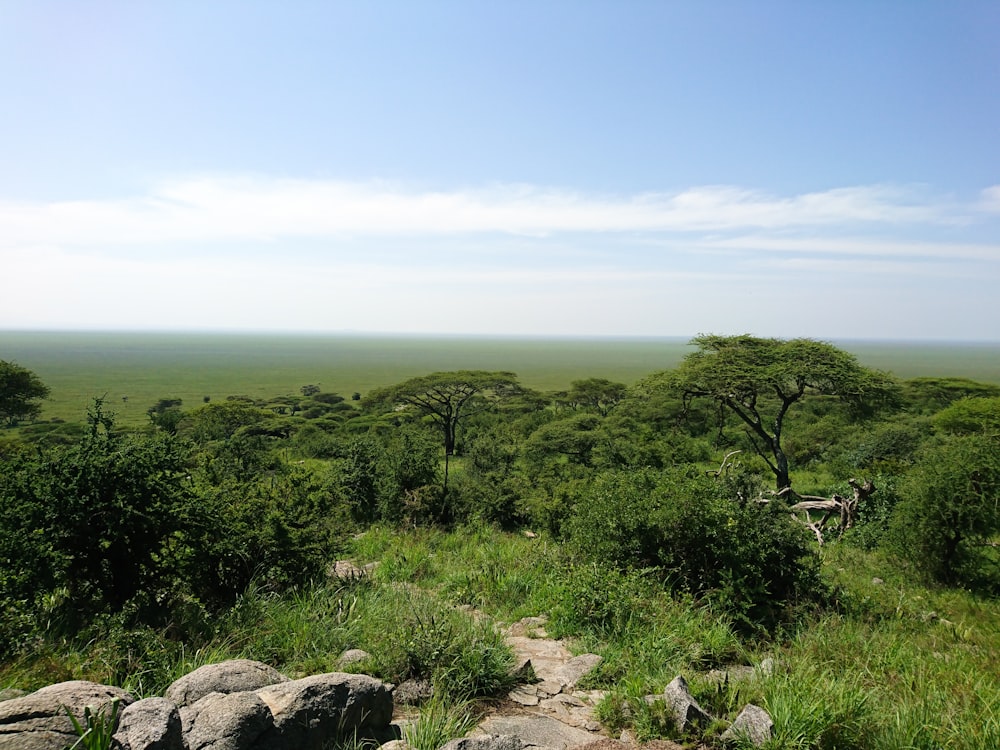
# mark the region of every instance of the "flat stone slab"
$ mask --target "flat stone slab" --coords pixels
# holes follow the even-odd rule
[[[547,747],[556,750],[564,750],[592,742],[599,737],[593,733],[561,722],[554,718],[540,715],[522,715],[518,716],[493,716],[488,718],[476,728],[478,732],[493,735],[512,735],[521,739],[525,746]]]

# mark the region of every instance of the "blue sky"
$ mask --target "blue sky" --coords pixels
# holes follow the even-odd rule
[[[487,334],[684,336],[705,332],[824,338],[1000,340],[1000,4],[993,2],[694,2],[527,2],[349,2],[0,0],[0,328],[330,331]]]

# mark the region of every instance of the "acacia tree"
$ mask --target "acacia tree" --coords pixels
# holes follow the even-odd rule
[[[497,402],[520,391],[516,376],[513,372],[499,371],[464,370],[448,372],[438,372],[410,379],[402,383],[372,392],[366,399],[370,404],[385,404],[397,409],[411,407],[435,421],[441,429],[445,454],[444,488],[447,492],[449,460],[456,450],[459,425],[465,418],[494,407]]]
[[[14,426],[23,420],[36,418],[42,409],[39,401],[48,397],[49,389],[33,372],[12,362],[0,360],[0,419],[10,426]]]
[[[775,476],[777,489],[781,491],[791,487],[788,460],[782,445],[783,430],[789,409],[803,398],[818,395],[835,396],[856,407],[875,405],[887,401],[895,392],[895,383],[887,374],[861,366],[854,356],[828,343],[807,339],[784,340],[743,335],[733,336],[701,335],[691,341],[700,349],[686,356],[673,375],[675,385],[681,389],[686,401],[693,398],[710,398],[735,415],[743,422],[755,451],[763,458]]]
[[[628,388],[625,384],[611,381],[603,378],[589,378],[573,381],[570,388],[565,397],[566,402],[573,408],[581,407],[594,410],[604,418],[627,396]]]

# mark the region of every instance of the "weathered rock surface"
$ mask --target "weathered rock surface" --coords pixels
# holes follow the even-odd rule
[[[93,713],[110,713],[112,703],[117,699],[124,706],[132,703],[133,697],[120,688],[83,681],[69,681],[48,686],[32,693],[0,703],[0,750],[61,750],[76,741],[77,735],[66,711],[68,710],[82,722],[85,707],[90,707]]]
[[[191,705],[205,696],[214,692],[226,694],[250,691],[287,681],[287,677],[268,665],[255,661],[243,659],[237,659],[203,666],[180,678],[170,685],[163,696],[180,707]]]
[[[771,739],[773,731],[773,721],[766,710],[752,704],[747,704],[730,727],[722,734],[722,739],[728,741],[743,737],[749,739],[754,745],[759,747]]]
[[[698,704],[690,693],[686,680],[681,676],[677,676],[664,690],[663,698],[673,717],[677,731],[683,733],[690,731],[695,723],[704,729],[712,719]]]
[[[125,708],[120,715],[117,729],[113,737],[122,750],[187,750],[183,740],[181,719],[178,707],[172,702],[164,698],[152,697],[135,702]]]
[[[601,656],[593,654],[574,656],[562,642],[547,638],[544,628],[546,620],[540,617],[529,617],[507,627],[507,641],[514,651],[517,665],[515,672],[524,682],[509,693],[508,698],[528,711],[546,715],[569,727],[594,732],[600,731],[600,726],[594,716],[594,707],[603,698],[604,692],[575,690],[576,684],[602,662]]]
[[[356,664],[369,658],[370,654],[362,649],[350,649],[341,654],[338,660],[338,664],[341,668],[349,665]]]
[[[433,687],[430,681],[423,679],[410,679],[399,684],[393,691],[394,701],[397,705],[419,706],[433,697]]]
[[[562,682],[564,688],[573,688],[585,676],[597,668],[602,661],[602,657],[594,654],[583,654],[572,658],[554,670],[554,675],[558,681]]]
[[[184,739],[189,750],[246,750],[254,745],[261,736],[275,725],[268,705],[253,692],[238,692],[229,694],[210,693],[189,706],[180,709]]]
[[[488,735],[512,735],[521,739],[524,745],[551,748],[555,750],[563,750],[592,742],[595,738],[594,734],[583,729],[570,726],[552,717],[538,714],[524,714],[518,715],[489,717],[479,725],[478,732]]]
[[[481,735],[453,740],[442,746],[439,750],[523,750],[524,744],[519,737],[511,735]]]
[[[259,690],[255,693],[267,706],[273,719],[273,730],[267,732],[254,747],[260,750],[308,750],[321,748],[340,731],[356,729],[387,727],[391,721],[393,709],[393,698],[388,685],[368,675],[337,673],[329,673],[277,684]]]
[[[682,746],[667,740],[654,740],[643,743],[605,738],[594,741],[585,745],[574,748],[571,750],[685,750]]]

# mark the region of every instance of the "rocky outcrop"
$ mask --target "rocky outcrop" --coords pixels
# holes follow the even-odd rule
[[[682,735],[696,734],[705,730],[714,718],[701,708],[690,692],[683,676],[677,676],[665,689],[663,694],[645,696],[646,702],[651,704],[661,701],[665,704],[672,719],[677,732]],[[761,746],[773,737],[773,723],[767,711],[749,703],[741,712],[720,738],[726,742],[741,740],[747,740],[755,746]]]
[[[267,705],[255,692],[238,692],[229,694],[210,693],[189,706],[180,709],[184,739],[189,750],[248,750],[256,745],[259,738],[274,726],[273,718]]]
[[[152,697],[135,702],[125,708],[120,715],[115,737],[120,745],[120,750],[187,750],[183,739],[180,712],[174,703],[164,698]]]
[[[721,737],[724,741],[734,741],[738,739],[747,739],[755,746],[759,747],[771,739],[773,732],[773,722],[766,710],[752,704],[748,704],[737,717],[732,724]]]
[[[125,707],[117,717],[114,740],[119,750],[322,750],[338,733],[359,730],[377,732],[389,726],[393,710],[392,687],[370,676],[334,672],[291,681],[268,666],[242,659],[201,668],[172,684],[164,697],[137,701],[120,688],[79,681],[56,684],[24,696],[0,702],[0,750],[63,750],[79,739],[66,711],[81,719],[86,709],[110,718],[113,702]]]
[[[662,697],[671,713],[677,731],[682,734],[689,732],[695,727],[706,728],[711,721],[710,715],[702,709],[690,693],[688,685],[683,676],[677,676],[665,689]]]
[[[211,693],[216,692],[225,694],[251,691],[278,683],[288,681],[287,677],[268,665],[255,661],[243,659],[237,659],[203,666],[180,678],[170,685],[165,692],[164,697],[179,707],[191,705]]]
[[[78,738],[67,710],[81,721],[86,707],[96,714],[111,715],[114,701],[124,706],[133,702],[133,697],[120,688],[84,681],[70,681],[49,686],[24,696],[0,702],[0,750],[62,750]]]
[[[602,658],[594,654],[572,655],[564,643],[548,638],[544,628],[547,620],[538,616],[523,619],[507,628],[507,640],[515,653],[517,666],[515,671],[523,683],[509,693],[508,699],[526,708],[528,713],[539,713],[570,727],[593,733],[601,728],[594,716],[594,707],[605,696],[602,691],[579,690],[576,684],[600,665]],[[584,736],[571,733],[577,742],[586,740]]]
[[[425,698],[431,685],[412,685],[409,699],[402,690],[394,703],[393,687],[367,675],[336,672],[292,680],[267,665],[247,660],[234,660],[200,668],[173,683],[162,697],[136,701],[120,688],[79,681],[63,683],[0,702],[0,750],[64,750],[78,739],[67,710],[81,720],[87,708],[93,715],[114,716],[113,706],[121,707],[114,736],[116,750],[320,750],[346,734],[384,740],[400,736],[398,723],[391,725],[395,703],[416,704]],[[593,710],[605,693],[580,689],[578,683],[601,663],[594,654],[573,656],[563,643],[549,639],[544,632],[544,619],[532,618],[513,625],[506,631],[520,663],[516,673],[523,682],[509,694],[504,710],[481,719],[473,735],[448,744],[445,750],[595,750],[615,750],[626,743],[604,737]],[[647,702],[665,705],[678,733],[694,740],[714,720],[691,695],[684,677],[678,676],[658,695],[645,697]],[[749,704],[720,738],[725,742],[746,741],[760,747],[773,737],[773,723],[765,710]],[[757,670],[734,668],[719,673],[721,682],[755,673],[767,676],[774,667],[761,665]],[[626,744],[638,750],[672,750],[675,746],[665,740],[641,744],[633,741]],[[386,750],[408,750],[404,741],[384,745]]]
[[[330,673],[273,685],[256,693],[267,705],[273,718],[273,728],[263,735],[254,750],[319,750],[345,728],[349,731],[387,727],[392,720],[393,698],[389,686],[374,678],[358,674]]]

